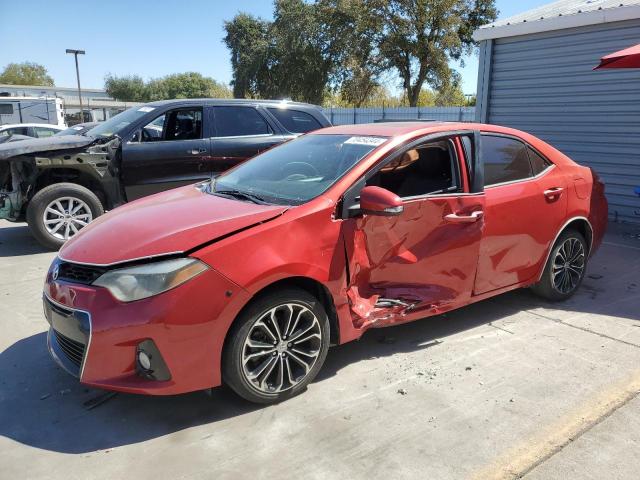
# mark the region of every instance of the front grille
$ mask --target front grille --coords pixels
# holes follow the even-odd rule
[[[67,281],[73,283],[87,284],[88,285],[92,283],[106,271],[106,268],[101,267],[82,265],[61,261],[58,266],[58,275],[57,279]]]
[[[85,345],[72,339],[67,337],[59,332],[55,330],[53,330],[57,341],[61,349],[69,360],[75,365],[79,368],[81,366],[85,351]]]

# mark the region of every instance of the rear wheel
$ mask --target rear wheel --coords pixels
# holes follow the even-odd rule
[[[65,242],[76,234],[91,221],[104,213],[103,205],[95,194],[83,186],[71,183],[58,183],[46,187],[36,193],[29,203],[27,210],[27,221],[34,237],[45,247],[56,250],[60,248]]]
[[[278,402],[302,392],[317,374],[325,360],[329,344],[329,322],[324,308],[320,302],[306,291],[295,288],[287,288],[264,296],[258,299],[243,312],[230,333],[223,357],[223,379],[238,395],[252,402],[266,404]]]
[[[570,229],[562,233],[553,247],[540,281],[532,287],[533,291],[540,296],[549,300],[556,301],[565,300],[574,294],[583,280],[587,263],[587,245],[583,235],[576,231]]]

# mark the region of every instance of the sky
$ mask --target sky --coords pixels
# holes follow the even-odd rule
[[[0,69],[10,62],[30,61],[44,65],[58,86],[75,88],[76,82],[73,55],[65,54],[66,48],[86,50],[86,55],[79,57],[82,88],[103,88],[105,74],[124,75],[137,74],[146,79],[187,71],[195,71],[228,84],[232,78],[229,54],[222,40],[224,36],[223,23],[241,11],[268,19],[272,16],[272,0],[183,0],[179,2],[155,0],[138,1],[122,0],[101,1],[93,0],[72,1],[30,0],[0,0]],[[501,19],[550,2],[552,0],[496,0]],[[462,75],[464,93],[476,93],[477,55],[465,59],[465,68],[452,64]]]

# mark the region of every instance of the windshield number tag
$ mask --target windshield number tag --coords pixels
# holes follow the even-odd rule
[[[376,137],[362,136],[355,136],[350,138],[343,143],[347,144],[351,144],[373,146],[378,146],[385,142],[387,138]]]

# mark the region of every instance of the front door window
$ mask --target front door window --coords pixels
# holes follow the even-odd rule
[[[161,115],[142,128],[141,135],[141,142],[147,142],[202,139],[202,109],[184,109],[174,110]]]

